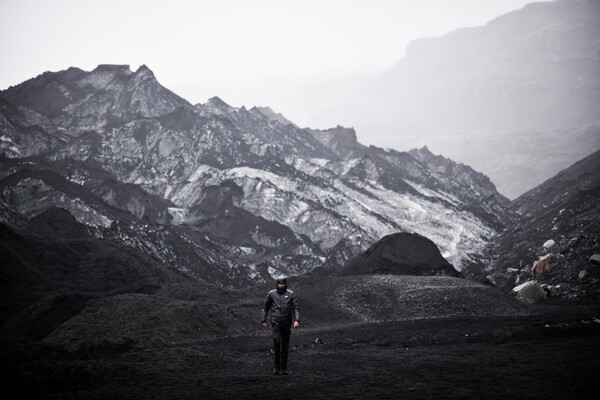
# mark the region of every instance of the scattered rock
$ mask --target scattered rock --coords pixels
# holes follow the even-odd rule
[[[577,236],[579,237],[575,237],[569,240],[568,245],[568,247],[573,247],[578,244],[581,238],[581,236]]]
[[[595,265],[599,265],[600,267],[600,254],[593,254],[589,259],[590,262]]]
[[[532,274],[534,275],[538,274],[542,274],[548,271],[552,268],[552,262],[550,258],[543,258],[539,260],[538,260],[533,263],[532,270]]]
[[[547,298],[546,292],[538,282],[532,281],[528,281],[524,283],[515,287],[512,290],[515,295],[517,299],[530,303],[535,303],[539,301]]]
[[[554,240],[550,239],[551,240],[548,240],[543,244],[543,248],[548,249],[554,246],[557,243]]]
[[[560,261],[564,259],[563,255],[559,253],[548,253],[537,260],[533,263],[532,270],[532,274],[534,275],[538,274],[542,274],[551,270],[553,266],[560,262]]]
[[[579,281],[580,280],[584,280],[589,274],[586,270],[581,270],[578,276]]]
[[[562,288],[561,284],[553,285],[547,285],[543,284],[542,287],[549,297],[559,297],[564,293],[564,289]]]

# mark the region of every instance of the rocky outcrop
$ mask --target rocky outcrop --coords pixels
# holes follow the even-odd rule
[[[535,303],[541,300],[546,299],[547,295],[543,288],[538,282],[533,281],[529,281],[515,287],[512,291],[516,298],[527,303]]]

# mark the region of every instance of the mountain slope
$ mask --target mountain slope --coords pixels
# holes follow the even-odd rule
[[[600,293],[600,269],[591,261],[591,257],[600,251],[600,229],[598,225],[600,186],[600,150],[564,170],[538,187],[528,192],[512,202],[511,206],[520,217],[518,222],[504,231],[486,248],[485,252],[489,257],[487,270],[491,279],[499,285],[508,288],[527,280],[535,280],[544,285],[551,295],[568,297],[597,298]]]
[[[510,216],[506,201],[484,175],[446,159],[444,169],[434,163],[434,155],[423,150],[411,154],[361,145],[354,130],[341,127],[325,130],[301,129],[259,109],[233,108],[218,98],[193,106],[160,85],[151,71],[144,66],[134,72],[126,66],[103,65],[90,72],[74,69],[44,74],[0,93],[0,112],[10,129],[3,132],[8,193],[30,196],[31,211],[5,198],[4,202],[30,218],[45,208],[65,202],[79,221],[106,228],[114,221],[124,218],[108,216],[94,220],[75,213],[77,198],[63,191],[84,188],[92,211],[98,201],[132,215],[129,231],[135,231],[136,219],[147,218],[150,222],[171,225],[198,251],[207,246],[221,250],[219,265],[245,269],[250,279],[309,271],[328,260],[338,265],[386,235],[400,231],[415,232],[431,238],[456,268],[476,255]],[[58,194],[37,205],[33,191],[17,192],[27,186],[21,176],[27,169],[51,171],[65,179]],[[336,256],[327,254],[336,247]],[[351,240],[354,244],[337,246]]]
[[[468,164],[490,176],[502,194],[513,198],[540,184],[571,164],[600,148],[600,110],[597,105],[600,93],[600,4],[597,0],[560,0],[528,4],[522,8],[499,17],[482,26],[458,29],[440,37],[419,39],[409,45],[403,58],[386,72],[376,77],[371,84],[324,112],[323,119],[352,125],[372,143],[403,149],[424,145],[451,158]]]

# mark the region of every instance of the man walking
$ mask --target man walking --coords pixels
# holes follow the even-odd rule
[[[300,316],[297,301],[293,291],[287,289],[287,282],[286,278],[281,277],[276,280],[276,289],[269,292],[263,306],[261,323],[264,328],[268,326],[266,321],[268,312],[271,311],[271,317],[272,333],[275,357],[273,374],[288,374],[287,368],[288,352],[292,322],[294,328],[298,328]]]

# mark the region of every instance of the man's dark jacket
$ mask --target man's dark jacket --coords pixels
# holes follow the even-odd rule
[[[271,312],[271,324],[290,324],[294,321],[300,321],[300,315],[298,307],[298,303],[293,291],[287,290],[282,293],[278,293],[278,291],[274,289],[269,292],[263,306],[261,323],[266,323],[267,315],[270,308]]]

